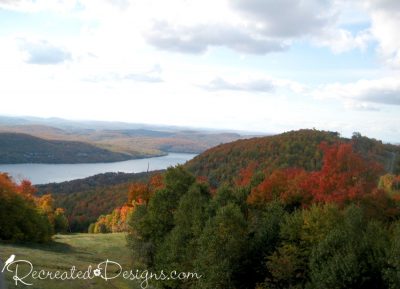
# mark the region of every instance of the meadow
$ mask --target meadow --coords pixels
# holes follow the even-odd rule
[[[35,270],[44,270],[53,272],[58,271],[68,271],[73,266],[82,271],[87,270],[88,266],[97,267],[97,264],[108,259],[119,263],[125,269],[131,269],[131,261],[129,250],[126,246],[126,238],[124,233],[116,233],[112,234],[85,234],[55,235],[52,242],[48,244],[24,245],[6,244],[0,243],[0,259],[4,261],[14,253],[17,260],[29,260],[34,266]],[[31,286],[20,284],[17,287],[12,280],[12,273],[7,272],[6,275],[7,288],[57,289],[92,288],[100,289],[105,288],[109,289],[116,288],[120,289],[131,288],[140,288],[139,284],[135,281],[131,281],[120,278],[107,281],[100,278],[95,278],[91,280],[69,280],[65,281],[55,280],[36,280],[26,279],[34,284]]]

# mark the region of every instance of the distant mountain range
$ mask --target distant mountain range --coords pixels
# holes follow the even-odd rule
[[[232,133],[242,135],[265,135],[265,133],[257,132],[233,130],[204,128],[196,128],[184,126],[162,125],[138,123],[133,123],[113,121],[83,120],[69,120],[55,117],[49,118],[44,118],[28,116],[0,116],[0,126],[18,126],[22,125],[24,126],[35,125],[48,126],[68,131],[78,130],[76,131],[85,130],[137,130],[139,129],[156,131],[183,132],[197,132],[217,134],[220,133]]]
[[[194,130],[189,128],[168,126],[158,126],[117,122],[89,121],[71,121],[57,118],[13,117],[0,116],[0,146],[2,150],[0,157],[0,163],[66,163],[115,161],[129,159],[164,155],[170,152],[183,153],[200,153],[213,146],[243,138],[244,136],[235,132],[226,132],[202,129]],[[27,135],[34,137],[30,139]]]

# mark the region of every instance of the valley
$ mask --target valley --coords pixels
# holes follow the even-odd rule
[[[110,161],[116,161],[165,155],[169,153],[199,153],[213,146],[243,138],[244,136],[235,132],[217,131],[202,129],[193,129],[182,127],[156,126],[126,123],[72,121],[56,119],[0,117],[0,146],[2,150],[0,157],[0,163],[21,163],[25,162],[44,163],[76,163]],[[68,156],[68,149],[64,152],[58,152],[50,145],[55,142],[61,142],[66,148],[70,147],[71,152]],[[84,147],[91,147],[93,153],[91,158],[74,152],[80,151]],[[108,154],[108,159],[106,156],[95,158],[94,153],[100,151]],[[31,149],[29,150],[19,147],[23,143]],[[82,153],[89,154],[91,151],[86,151]],[[27,151],[31,154],[26,155]]]

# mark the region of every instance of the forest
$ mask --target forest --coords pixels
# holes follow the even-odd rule
[[[67,216],[75,218],[76,229],[85,230],[92,234],[126,232],[128,244],[134,267],[154,271],[198,272],[203,277],[198,280],[155,280],[151,285],[157,288],[225,288],[229,289],[328,288],[400,288],[400,200],[399,147],[364,137],[356,132],[350,140],[340,137],[337,133],[311,130],[300,130],[272,136],[242,140],[212,148],[186,164],[150,174],[144,174],[128,180],[125,176],[101,175],[91,179],[91,185],[72,182],[64,188],[63,201],[54,202],[49,194],[41,195],[27,181],[17,185],[6,175],[2,174],[0,189],[3,207],[0,211],[21,212],[11,228],[19,228],[1,236],[1,240],[47,242],[52,234],[69,226]],[[94,191],[89,195],[74,193],[72,188],[85,188]],[[31,225],[40,228],[36,236],[32,236]],[[90,222],[80,220],[86,213],[91,216]],[[114,203],[114,191],[118,191],[119,204]],[[122,184],[111,181],[114,177],[124,180]],[[102,193],[101,187],[115,189],[110,191]],[[100,209],[103,203],[108,207]]]
[[[271,136],[250,138],[220,145],[212,148],[199,155],[187,163],[186,168],[197,176],[205,176],[212,187],[218,187],[221,183],[228,182],[232,182],[239,174],[241,170],[248,170],[261,171],[266,170],[270,171],[282,168],[302,168],[308,171],[319,170],[322,165],[322,152],[319,148],[321,141],[330,144],[339,142],[346,143],[352,143],[354,150],[365,158],[373,160],[381,164],[386,171],[392,173],[400,173],[400,147],[395,145],[388,144],[384,144],[380,141],[368,138],[358,133],[354,133],[352,138],[345,138],[334,132],[311,129],[304,129],[296,131],[291,131],[276,135]]]
[[[152,195],[146,202],[139,193],[131,215],[128,219],[129,244],[136,266],[156,270],[196,271],[204,276],[197,282],[180,282],[166,281],[154,283],[160,288],[364,288],[399,288],[400,200],[400,177],[384,173],[383,167],[378,163],[365,159],[355,152],[351,143],[327,144],[323,142],[320,146],[323,155],[321,170],[309,171],[299,168],[289,168],[265,171],[263,175],[252,175],[245,171],[235,184],[223,184],[214,191],[203,178],[197,178],[182,167],[171,168],[164,174],[162,189],[146,191],[145,196]]]
[[[107,215],[102,215],[90,228],[91,233],[128,231],[128,242],[136,267],[154,270],[170,270],[199,272],[204,277],[196,281],[159,281],[152,284],[158,288],[253,288],[257,289],[294,288],[400,288],[400,220],[400,175],[393,173],[398,168],[396,159],[387,162],[387,155],[397,154],[398,147],[384,144],[355,134],[351,140],[342,139],[332,133],[313,131],[290,132],[290,139],[301,139],[300,145],[278,143],[274,145],[294,147],[298,150],[307,149],[310,142],[322,141],[315,145],[315,151],[305,150],[306,155],[298,154],[289,166],[287,159],[291,156],[283,155],[275,156],[275,162],[265,163],[246,162],[244,156],[242,168],[230,171],[238,174],[222,175],[224,181],[215,186],[209,182],[207,176],[194,174],[188,170],[194,163],[210,155],[210,150],[187,165],[168,169],[165,173],[147,182],[136,182],[129,187],[127,203]],[[230,161],[235,160],[234,143],[217,148],[227,152],[226,159]],[[218,156],[209,163],[212,169],[217,162],[224,164]],[[253,147],[245,146],[249,150],[240,152],[251,155]],[[329,137],[314,139],[312,135]]]

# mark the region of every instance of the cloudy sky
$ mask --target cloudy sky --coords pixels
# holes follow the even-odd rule
[[[76,119],[114,120],[119,121],[270,132],[279,132],[301,128],[314,128],[338,131],[347,137],[354,131],[386,141],[400,142],[400,0],[136,0],[0,0],[0,115],[27,115]]]

